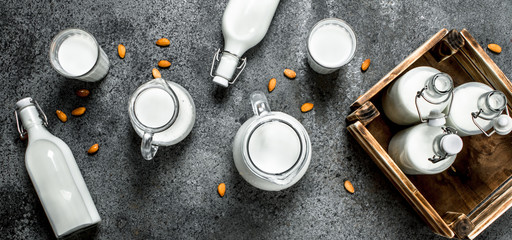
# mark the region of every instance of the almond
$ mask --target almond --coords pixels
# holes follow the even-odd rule
[[[224,183],[220,183],[218,186],[218,189],[217,189],[220,196],[223,197],[225,193],[226,189],[226,187]]]
[[[171,63],[169,61],[165,60],[161,60],[158,62],[158,66],[162,68],[167,68],[171,66]]]
[[[347,191],[352,194],[356,191],[355,190],[352,184],[349,180],[345,180],[344,182],[344,186]]]
[[[89,148],[87,152],[89,153],[87,154],[92,154],[96,153],[99,149],[99,145],[97,144],[92,145],[90,148]]]
[[[366,59],[362,64],[361,66],[361,70],[364,71],[365,71],[369,68],[371,60],[370,59]]]
[[[294,71],[290,69],[286,69],[284,70],[284,74],[287,78],[292,79],[293,79],[297,76],[296,75],[295,71]]]
[[[118,53],[119,57],[123,59],[124,58],[126,53],[126,49],[124,45],[120,44],[118,46]]]
[[[70,113],[74,116],[80,116],[84,114],[86,110],[86,108],[84,107],[79,107],[75,109]]]
[[[161,73],[155,68],[152,69],[152,74],[155,79],[157,78],[161,78]]]
[[[81,89],[76,91],[77,96],[82,97],[87,97],[90,93],[90,91],[86,89]]]
[[[56,110],[56,114],[59,119],[60,120],[62,121],[60,122],[66,122],[67,120],[67,115],[63,112],[60,110]]]
[[[165,38],[162,38],[156,41],[156,45],[164,47],[165,46],[169,46],[170,44],[170,43],[169,39]]]
[[[502,50],[500,46],[496,44],[489,44],[488,47],[489,50],[495,53],[501,53]]]
[[[314,105],[313,103],[304,103],[301,107],[301,111],[304,113],[312,110]]]
[[[268,91],[271,92],[275,89],[277,81],[276,78],[273,78],[269,80],[268,87]]]

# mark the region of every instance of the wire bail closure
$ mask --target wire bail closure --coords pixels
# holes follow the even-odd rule
[[[480,131],[488,137],[492,136],[496,131],[493,127],[493,130],[489,133],[487,133],[480,125],[476,120],[478,118],[480,118],[486,120],[491,121],[495,118],[490,118],[482,116],[483,110],[484,109],[480,108],[479,111],[471,113],[473,123],[475,124]],[[506,113],[506,115],[510,116],[509,112],[508,107],[504,107],[506,108],[503,110],[498,114],[495,115],[498,116],[505,111]]]
[[[245,68],[247,63],[247,59],[248,58],[244,57],[241,58],[234,54],[227,51],[221,51],[220,47],[216,52],[212,60],[211,70],[210,71],[210,75],[211,77],[215,77],[213,74],[213,72],[215,68],[216,62],[220,62],[219,56],[222,54],[227,54],[231,55],[235,57],[239,60],[240,64],[236,69],[239,70],[237,74],[233,79],[228,81],[229,84],[234,84],[238,78]]]
[[[20,123],[20,119],[18,116],[17,110],[14,110],[17,127],[17,129],[19,133],[20,137],[21,140],[25,140],[27,137],[27,132],[24,128],[21,122]],[[39,105],[36,100],[31,99],[31,103],[33,103],[38,111],[40,116],[43,118],[43,123],[45,127],[48,127],[48,121],[47,117]]]
[[[449,97],[443,100],[438,102],[434,102],[427,99],[424,95],[424,91],[428,89],[428,86],[426,86],[417,92],[415,99],[415,105],[419,118],[422,123],[427,122],[428,120],[423,118],[420,110],[418,104],[418,100],[419,98],[423,98],[426,101],[431,104],[436,105],[443,103],[449,100],[450,98],[450,102],[448,106],[448,111],[445,115],[444,118],[447,118],[449,115],[451,111],[451,107],[453,102],[453,89],[450,90],[449,95],[450,93]]]
[[[436,154],[434,154],[434,156],[430,158],[427,159],[433,163],[437,163],[441,161],[446,159],[449,156],[448,153],[445,152],[444,154],[440,156]],[[447,135],[452,134],[457,134],[457,130],[451,127],[447,126],[446,127],[442,127],[442,129],[444,133],[440,138],[441,138]]]

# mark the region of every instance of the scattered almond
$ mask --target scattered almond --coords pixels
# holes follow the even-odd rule
[[[218,189],[217,189],[220,196],[223,197],[225,193],[226,189],[226,187],[224,183],[220,183],[218,186]]]
[[[369,68],[371,60],[370,59],[366,59],[362,64],[361,66],[361,70],[364,71],[365,71]]]
[[[152,74],[155,79],[157,78],[161,78],[161,73],[155,68],[152,69]]]
[[[118,54],[120,58],[124,58],[126,53],[126,49],[124,45],[120,44],[118,46]]]
[[[304,103],[301,107],[301,111],[304,113],[312,110],[314,105],[313,103]]]
[[[90,148],[89,148],[87,152],[89,153],[87,154],[92,154],[96,153],[99,149],[99,145],[97,144],[92,145]]]
[[[294,71],[290,69],[286,69],[284,70],[284,74],[287,78],[292,79],[293,79],[297,76],[296,75],[295,71]]]
[[[344,186],[347,191],[352,194],[356,191],[355,190],[352,184],[349,180],[345,180],[344,182]]]
[[[273,78],[269,80],[268,87],[268,91],[271,92],[275,89],[277,81],[276,78]]]
[[[156,41],[156,45],[164,47],[165,46],[169,46],[170,44],[170,43],[169,39],[165,38],[162,38]]]
[[[77,90],[76,93],[79,97],[87,97],[90,93],[90,91],[86,89],[79,89],[81,90]]]
[[[56,114],[59,119],[60,120],[62,121],[60,122],[66,122],[67,120],[67,115],[63,112],[60,110],[56,110]]]
[[[70,113],[74,116],[80,116],[84,114],[86,110],[86,108],[84,107],[79,107],[75,109]]]
[[[496,53],[501,53],[502,49],[499,45],[495,44],[488,44],[488,49],[493,52]]]
[[[163,68],[167,68],[171,66],[171,63],[169,61],[165,60],[161,60],[158,62],[158,66]]]

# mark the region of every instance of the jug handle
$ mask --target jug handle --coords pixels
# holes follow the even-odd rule
[[[254,114],[260,116],[264,115],[271,112],[267,99],[263,92],[259,91],[256,91],[251,94],[250,99]]]
[[[141,148],[141,152],[144,159],[148,160],[152,160],[156,153],[158,149],[158,146],[152,144],[153,133],[145,132],[142,139]]]

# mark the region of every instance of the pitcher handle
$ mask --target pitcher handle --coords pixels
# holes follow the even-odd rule
[[[158,146],[152,144],[153,133],[145,132],[142,139],[141,148],[141,152],[144,159],[148,160],[152,160],[156,153],[158,149]]]
[[[267,99],[263,92],[259,91],[256,91],[251,94],[250,99],[254,114],[260,116],[264,115],[270,112],[271,112]]]

